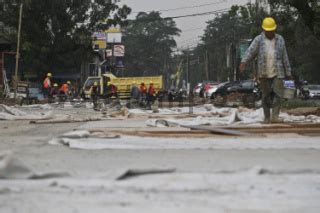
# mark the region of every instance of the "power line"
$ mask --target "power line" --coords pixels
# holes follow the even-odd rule
[[[159,12],[166,12],[173,11],[182,10],[191,9],[203,7],[213,5],[220,4],[225,2],[229,0],[220,0],[222,1],[210,3],[198,5],[184,7],[174,8],[169,9],[157,10]],[[154,11],[146,11],[146,13],[149,13]],[[140,12],[131,12],[134,14],[138,13]]]
[[[165,19],[176,19],[180,18],[193,17],[197,16],[210,15],[215,14],[224,13],[229,11],[229,8],[225,8],[223,9],[212,11],[202,13],[198,13],[185,15],[178,16],[168,17],[163,18]]]
[[[227,12],[231,9],[229,8],[225,8],[223,9],[217,10],[200,13],[198,13],[183,15],[179,16],[165,17],[161,19],[176,19],[181,18],[192,17],[208,15],[218,14]],[[144,19],[145,22],[149,21],[156,20],[155,18],[150,18],[148,17]],[[130,21],[134,21],[136,20],[132,20]]]

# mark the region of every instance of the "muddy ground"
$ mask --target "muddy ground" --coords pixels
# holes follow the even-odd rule
[[[103,128],[119,128],[123,129],[142,128],[151,129],[145,125],[147,118],[114,119],[109,120],[58,124],[31,124],[27,121],[0,121],[0,151],[11,150],[19,161],[34,171],[41,173],[57,171],[66,172],[67,176],[58,178],[40,179],[0,179],[0,212],[8,213],[19,212],[162,212],[300,212],[320,212],[320,136],[305,136],[294,134],[268,134],[263,137],[244,137],[215,135],[204,138],[153,138],[120,136],[121,146],[117,147],[117,141],[105,139],[105,143],[110,143],[110,147],[102,150],[91,150],[75,149],[61,145],[51,145],[47,142],[62,134],[76,129]],[[138,169],[142,171],[168,169],[175,171],[166,173],[142,174],[120,180],[116,179],[126,171]],[[80,117],[94,114],[100,116],[101,112],[95,112],[91,109],[55,109],[54,113],[75,114]]]

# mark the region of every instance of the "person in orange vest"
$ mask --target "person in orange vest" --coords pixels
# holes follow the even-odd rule
[[[63,94],[68,95],[69,87],[67,83],[66,83],[62,84],[62,85],[60,89],[60,94]]]
[[[146,98],[147,106],[146,104],[147,109],[149,109],[150,111],[151,107],[151,102],[152,104],[155,98],[155,90],[153,82],[151,80],[150,85],[148,89],[148,92]]]
[[[47,76],[43,82],[43,91],[44,95],[46,98],[50,95],[51,89],[51,79],[52,75],[51,73],[47,73]]]

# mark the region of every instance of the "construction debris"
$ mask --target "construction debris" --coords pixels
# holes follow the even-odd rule
[[[19,160],[15,158],[12,152],[8,151],[6,152],[0,153],[0,179],[43,179],[50,178],[65,177],[70,175],[65,172],[60,172],[40,173],[36,173],[26,166]]]
[[[311,115],[320,116],[320,107],[307,107],[303,108],[298,108],[287,110],[286,111],[289,115],[300,116],[307,116]]]
[[[18,109],[16,107],[12,107],[1,104],[0,105],[0,120],[44,120],[48,119],[53,118],[53,114],[52,111],[44,112],[35,112],[35,110],[26,112]]]
[[[41,121],[37,120],[38,121],[34,120],[33,120],[28,123],[32,124],[51,124],[68,123],[72,123],[83,122],[96,121],[100,121],[104,119],[102,118],[70,118],[67,119],[63,119],[51,120],[45,120]]]

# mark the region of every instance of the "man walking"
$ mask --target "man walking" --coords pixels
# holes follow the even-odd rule
[[[247,63],[257,57],[258,61],[258,69],[257,73],[261,88],[262,94],[262,104],[265,118],[264,123],[274,122],[273,123],[279,122],[279,117],[282,95],[283,97],[283,80],[285,79],[291,78],[291,69],[284,40],[282,36],[275,33],[277,26],[275,20],[270,17],[264,19],[262,24],[263,32],[255,38],[246,52],[240,64],[240,72],[243,72]]]

